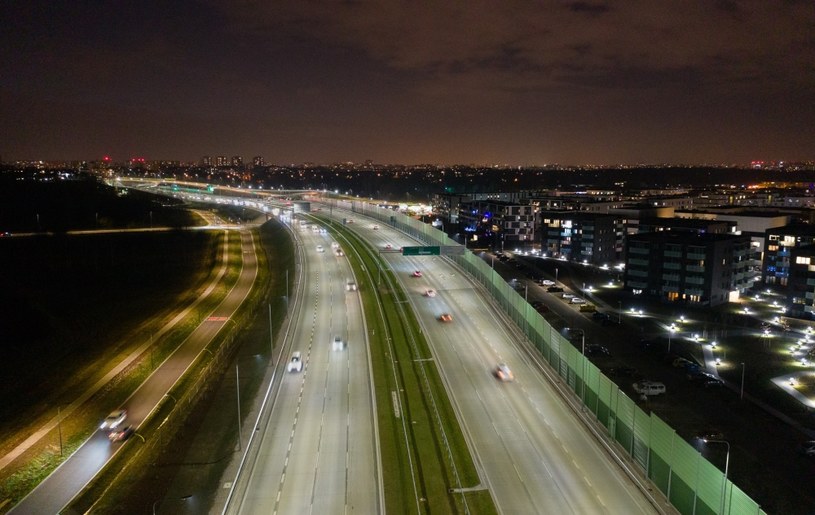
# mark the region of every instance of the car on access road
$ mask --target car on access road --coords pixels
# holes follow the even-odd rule
[[[110,413],[105,419],[100,426],[100,429],[107,430],[113,430],[117,428],[127,417],[127,411],[124,409],[119,409]]]
[[[433,289],[427,289],[425,292],[425,296],[430,297],[432,297],[431,298],[436,296],[436,291]]]
[[[422,277],[422,273],[420,270],[416,270],[412,272],[411,276],[417,278]]]
[[[109,433],[108,437],[111,442],[119,442],[127,440],[136,430],[131,426],[127,426],[123,428],[115,430]]]
[[[439,320],[443,322],[451,322],[452,320],[452,316],[448,313],[444,313],[439,316]]]

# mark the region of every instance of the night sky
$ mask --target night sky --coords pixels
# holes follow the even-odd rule
[[[812,0],[794,0],[458,1],[417,2],[313,1],[69,1],[8,0],[0,10],[0,156],[4,160],[129,158],[198,160],[205,155],[263,155],[268,163],[341,162],[538,165],[640,163],[707,164],[745,164],[755,159],[800,161],[815,158],[815,7]]]

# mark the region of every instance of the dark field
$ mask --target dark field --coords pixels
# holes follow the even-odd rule
[[[138,233],[7,238],[0,241],[0,433],[6,433],[23,421],[15,420],[29,406],[46,403],[71,381],[81,378],[82,370],[104,354],[116,354],[116,347],[133,343],[121,340],[143,322],[182,302],[189,301],[182,296],[202,281],[215,263],[218,235],[195,231],[175,231],[163,233]]]

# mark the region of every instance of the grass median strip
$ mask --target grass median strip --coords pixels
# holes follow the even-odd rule
[[[458,488],[478,487],[479,478],[470,453],[434,360],[413,311],[405,308],[408,298],[394,275],[373,247],[346,228],[329,225],[330,229],[344,246],[358,281],[366,318],[374,377],[386,511],[390,513],[498,513],[489,493],[485,490],[454,492]]]

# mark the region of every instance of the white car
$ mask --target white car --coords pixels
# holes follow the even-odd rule
[[[299,351],[295,351],[292,355],[290,361],[287,366],[287,372],[302,372],[302,363],[301,354]]]
[[[324,247],[321,245],[317,245],[316,250],[316,251],[320,253],[324,252]]]
[[[570,303],[573,304],[585,304],[587,301],[581,298],[577,297],[573,297],[570,299]]]
[[[357,290],[357,286],[355,282],[350,280],[346,282],[346,290],[349,291],[355,291]]]
[[[545,279],[540,281],[540,284],[544,286],[551,286],[555,285],[555,282],[551,280]]]
[[[431,298],[436,296],[436,291],[432,289],[427,289],[425,293],[426,296]]]
[[[565,292],[563,293],[562,294],[562,298],[565,299],[570,299],[575,297],[575,295],[571,293]]]
[[[509,382],[514,380],[514,376],[511,370],[506,363],[499,363],[495,370],[495,374],[498,379],[504,382]]]
[[[337,351],[342,350],[345,348],[345,344],[341,337],[339,336],[335,336],[332,343],[332,350]]]
[[[124,409],[120,409],[112,412],[108,415],[101,425],[100,429],[114,430],[126,419],[127,415],[127,411]]]
[[[339,245],[336,241],[331,243],[331,247],[334,249],[338,249],[339,247]]]

